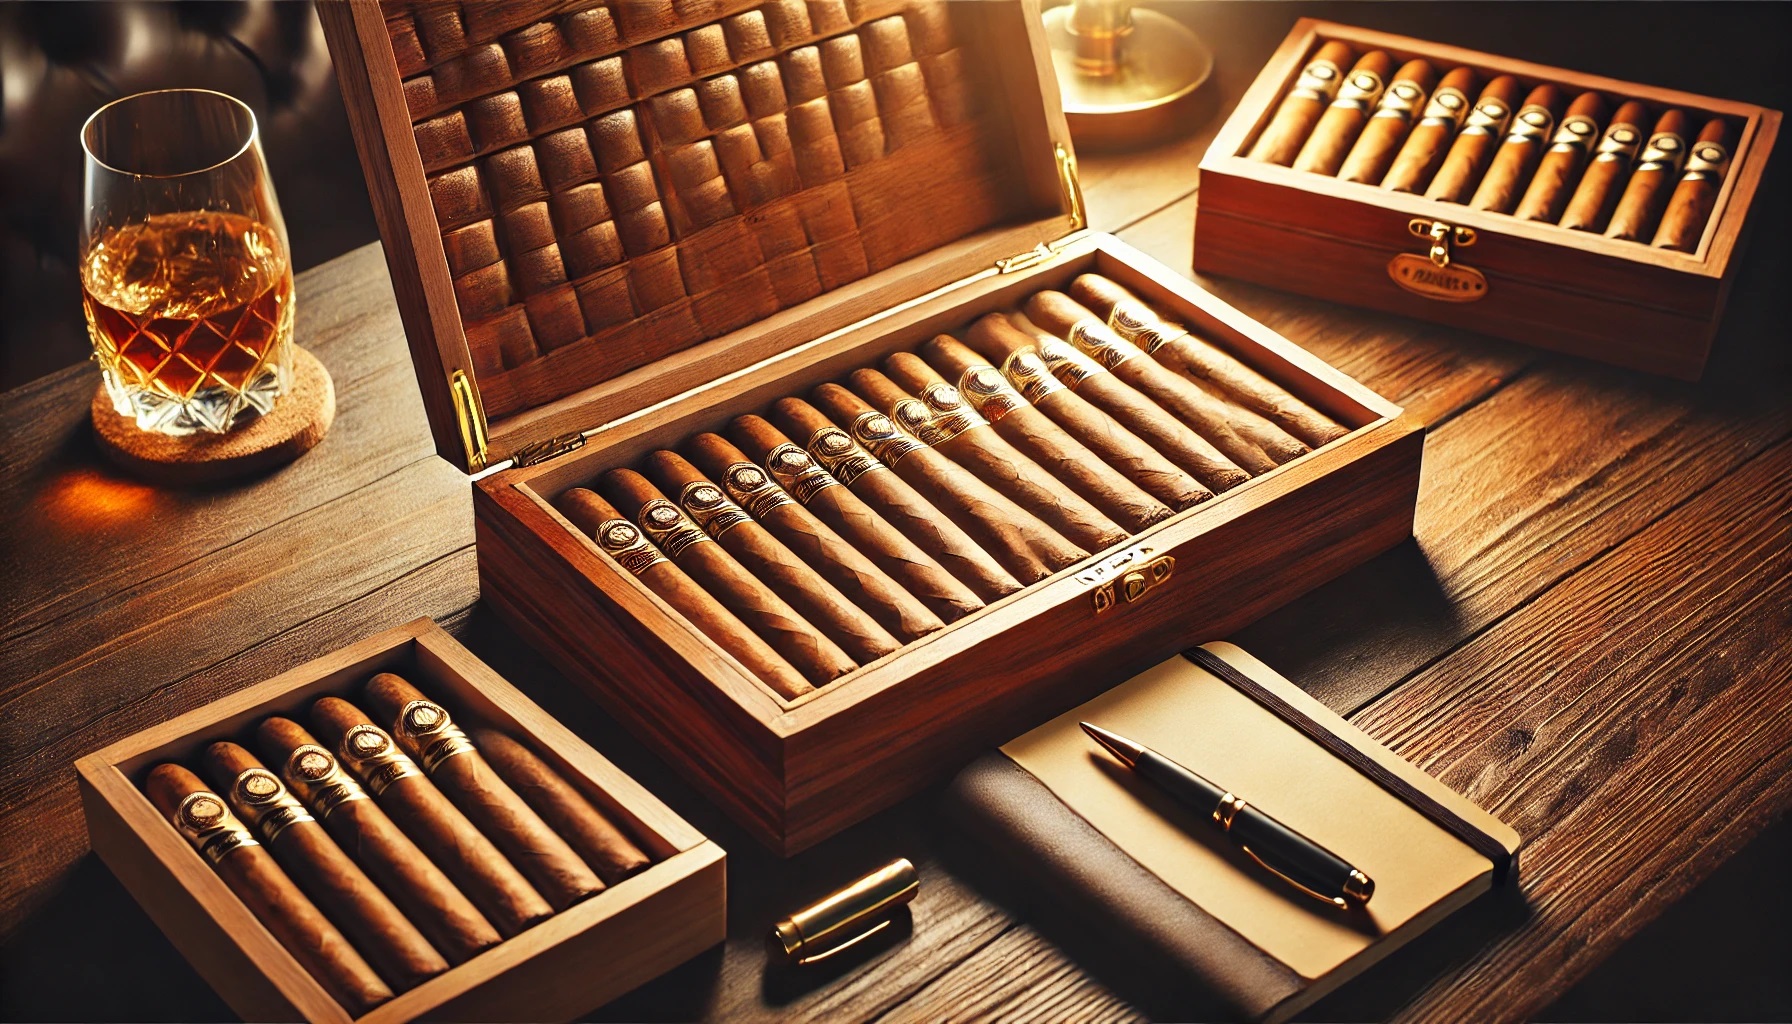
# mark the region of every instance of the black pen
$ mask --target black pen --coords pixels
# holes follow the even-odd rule
[[[1309,895],[1345,910],[1368,903],[1375,889],[1373,881],[1349,863],[1240,798],[1140,744],[1085,722],[1080,723],[1082,729],[1128,768],[1188,806],[1203,812],[1211,808],[1211,820],[1259,865]]]

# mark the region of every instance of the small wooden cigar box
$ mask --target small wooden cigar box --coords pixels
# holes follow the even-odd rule
[[[725,937],[725,853],[499,676],[427,618],[376,635],[84,757],[76,765],[92,847],[191,964],[244,1020],[398,1022],[421,1018],[476,1021],[565,1019],[587,1012],[681,963]],[[528,746],[626,833],[649,859],[650,865],[356,1017],[298,962],[152,802],[142,789],[145,772],[166,761],[195,766],[208,743],[233,739],[254,750],[253,729],[269,716],[284,715],[302,722],[311,703],[329,694],[355,700],[368,677],[382,671],[399,673],[455,714],[476,719]]]
[[[1036,3],[833,2],[689,5],[618,4],[576,16],[616,15],[615,35],[521,78],[509,43],[512,75],[486,92],[526,96],[545,78],[621,58],[620,109],[633,112],[671,230],[650,249],[622,247],[620,306],[586,307],[585,335],[559,346],[545,336],[513,267],[511,295],[534,334],[493,356],[484,350],[487,327],[510,312],[474,312],[451,269],[455,232],[428,185],[483,158],[431,156],[423,126],[441,113],[443,64],[407,33],[435,8],[349,4],[323,10],[440,453],[473,473],[482,593],[519,634],[774,850],[791,855],[949,774],[978,752],[1188,645],[1233,629],[1411,536],[1424,428],[1398,408],[1114,237],[1086,231],[1073,156]],[[578,531],[556,506],[567,492],[710,430],[878,362],[1090,271],[1103,273],[1342,425],[1346,435],[793,699],[779,695]],[[719,167],[736,216],[689,217],[688,146],[711,141],[719,158],[739,115],[719,99],[740,90],[763,160]],[[683,291],[662,306],[644,284],[668,260]],[[514,20],[549,25],[571,41],[575,14],[524,14]],[[781,178],[780,124],[807,163]],[[831,108],[832,141],[804,120],[818,99]],[[694,90],[702,119],[680,121],[676,97]],[[628,185],[598,173],[611,212]],[[456,207],[478,212],[502,203],[494,189]],[[674,48],[691,67],[656,78]],[[604,271],[572,282],[574,292],[606,279]]]
[[[1753,202],[1777,135],[1782,114],[1763,107],[1590,75],[1446,45],[1312,19],[1301,19],[1248,90],[1201,161],[1194,262],[1197,271],[1227,275],[1348,304],[1379,309],[1671,377],[1696,380],[1704,369],[1746,238]],[[1514,75],[1520,87],[1509,105],[1514,109],[1538,86],[1555,85],[1564,105],[1591,91],[1605,99],[1596,130],[1605,133],[1621,104],[1638,100],[1648,111],[1622,151],[1632,168],[1649,160],[1656,119],[1674,108],[1687,114],[1687,127],[1662,155],[1671,176],[1666,191],[1707,152],[1728,161],[1710,213],[1690,252],[1563,226],[1555,220],[1518,216],[1410,192],[1251,158],[1251,151],[1322,46],[1335,40],[1349,44],[1356,55],[1385,50],[1395,68],[1414,58],[1430,62],[1438,76],[1465,66],[1479,75],[1467,102],[1495,76]],[[1555,147],[1574,127],[1558,108],[1542,125],[1539,148]],[[1728,144],[1711,151],[1696,137],[1713,118],[1726,122]],[[1619,140],[1595,135],[1583,145],[1615,145]],[[1495,127],[1500,139],[1513,128]]]

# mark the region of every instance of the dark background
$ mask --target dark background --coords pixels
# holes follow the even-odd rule
[[[0,340],[0,391],[87,358],[75,265],[81,198],[80,124],[98,105],[135,91],[176,86],[210,87],[241,97],[257,111],[299,270],[377,238],[321,31],[309,2],[241,2],[0,3]],[[1262,16],[1287,22],[1309,15],[1474,46],[1483,32],[1499,41],[1486,47],[1536,61],[1785,109],[1792,98],[1792,4],[1377,4],[1275,4]],[[1566,995],[1543,1017],[1554,1020],[1792,1020],[1792,821],[1780,821]],[[93,925],[40,918],[0,941],[0,1017],[53,1020],[72,989],[85,1012],[123,1019],[179,1019],[229,1015],[97,862],[89,859],[68,914],[104,917],[109,948],[142,948],[144,962],[126,967],[68,960],[69,937]],[[1200,27],[1205,4],[1158,5]],[[1225,39],[1208,37],[1224,67]],[[1785,245],[1784,238],[1755,238],[1753,245]],[[1785,182],[1781,166],[1767,181]]]

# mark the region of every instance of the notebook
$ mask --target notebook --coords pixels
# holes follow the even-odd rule
[[[1379,744],[1235,645],[1216,642],[1166,661],[988,754],[960,773],[947,794],[948,811],[965,831],[1097,928],[1111,926],[1118,941],[1141,942],[1203,981],[1219,1009],[1243,1019],[1284,1020],[1490,888],[1514,878],[1519,837],[1512,829]],[[1302,893],[1257,865],[1208,820],[1210,811],[1183,806],[1123,767],[1082,733],[1078,723],[1087,720],[1150,747],[1332,850],[1375,880],[1375,895],[1363,909],[1344,912]]]

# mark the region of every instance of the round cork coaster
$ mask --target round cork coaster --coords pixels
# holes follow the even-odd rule
[[[182,485],[231,480],[272,470],[307,452],[323,438],[333,422],[335,403],[333,383],[325,367],[309,351],[294,345],[293,387],[275,403],[273,412],[228,433],[173,436],[141,430],[131,418],[117,413],[102,383],[90,404],[94,433],[100,449],[112,463],[150,482]]]

